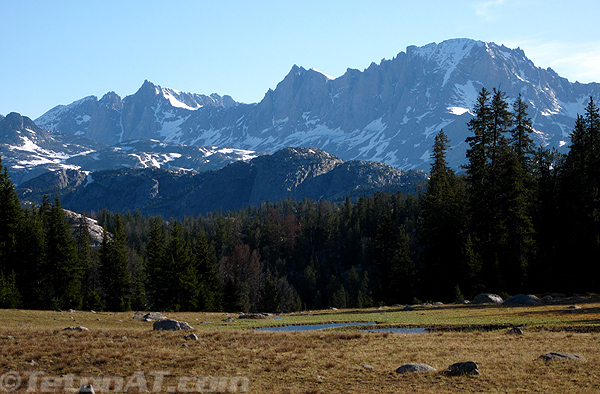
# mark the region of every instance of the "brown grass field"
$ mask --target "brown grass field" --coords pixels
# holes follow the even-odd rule
[[[96,392],[214,392],[219,390],[217,381],[232,377],[248,379],[238,390],[255,393],[600,393],[600,301],[577,303],[582,309],[568,309],[569,304],[530,307],[468,306],[453,305],[417,307],[415,311],[406,312],[396,308],[307,312],[282,315],[258,320],[238,319],[234,313],[235,323],[225,323],[223,313],[167,313],[168,317],[186,321],[192,325],[199,341],[185,341],[186,332],[152,331],[152,323],[134,319],[134,313],[112,313],[0,310],[0,392],[11,390],[18,383],[15,393],[36,392],[77,392],[83,377],[122,377],[129,386],[122,387],[113,382],[105,390],[95,385]],[[324,322],[377,322],[380,327],[428,327],[436,329],[423,334],[404,334],[360,331],[357,327],[303,332],[256,331],[251,328],[266,326],[319,323]],[[475,361],[479,366],[480,376],[447,377],[443,372],[449,365],[461,361]],[[436,368],[439,372],[398,374],[394,371],[400,366],[410,362],[424,363]],[[542,361],[537,357],[548,352],[566,352],[585,357],[584,361]],[[519,324],[524,331],[524,335],[508,335],[507,328]],[[62,330],[70,326],[86,326],[90,331],[77,332]],[[157,372],[163,377],[163,382],[156,386]],[[226,392],[234,389],[221,385],[219,389]],[[74,376],[73,384],[67,379]]]

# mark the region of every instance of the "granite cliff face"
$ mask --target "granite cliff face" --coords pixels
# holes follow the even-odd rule
[[[97,212],[103,209],[123,212],[137,210],[144,214],[160,214],[167,218],[202,214],[217,210],[234,210],[268,201],[278,201],[288,198],[299,200],[306,198],[317,200],[322,199],[340,201],[347,197],[355,198],[381,191],[397,191],[412,192],[426,183],[425,174],[418,172],[405,174],[385,164],[355,161],[347,162],[320,150],[305,148],[287,148],[270,155],[261,156],[247,162],[238,161],[218,170],[199,173],[177,172],[160,169],[138,169],[108,170],[92,173],[70,170],[47,173],[21,185],[17,190],[22,200],[40,201],[44,194],[58,192],[64,207],[77,212]]]
[[[245,150],[274,152],[289,146],[313,147],[324,150],[345,160],[379,161],[400,169],[429,169],[431,148],[434,134],[443,127],[452,146],[447,159],[456,170],[464,161],[466,124],[472,117],[471,112],[480,88],[499,88],[513,100],[520,94],[529,105],[529,114],[536,130],[535,142],[564,150],[578,113],[582,113],[590,96],[600,96],[600,84],[571,83],[551,70],[538,68],[527,58],[522,50],[469,39],[453,39],[437,44],[433,43],[422,47],[411,46],[392,59],[374,63],[363,71],[349,69],[339,78],[332,78],[316,70],[294,66],[274,90],[269,90],[261,101],[255,104],[241,104],[226,96],[184,93],[145,82],[135,94],[124,98],[120,110],[119,101],[113,94],[100,100],[88,98],[69,105],[56,107],[36,120],[37,124],[47,129],[82,135],[110,144],[138,138],[152,138],[162,141],[190,145],[232,147]],[[100,124],[107,125],[102,133]]]

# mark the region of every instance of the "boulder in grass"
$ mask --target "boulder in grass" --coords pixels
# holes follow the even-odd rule
[[[190,330],[194,329],[186,322],[169,319],[165,320],[159,320],[154,322],[153,326],[153,330],[165,330],[169,331],[186,330]]]
[[[479,375],[479,371],[478,366],[475,362],[471,361],[461,362],[453,364],[449,366],[445,373],[449,376],[472,375]]]
[[[544,354],[539,357],[539,358],[545,361],[554,361],[569,360],[580,361],[584,361],[586,360],[582,357],[578,355],[568,353],[558,352],[553,352],[551,353]]]
[[[90,383],[90,385],[82,385],[79,391],[79,394],[95,394],[95,392],[93,387]]]
[[[519,335],[523,335],[523,331],[518,327],[514,327],[507,331],[507,334]]]
[[[425,372],[434,372],[437,370],[436,369],[426,364],[414,363],[411,363],[403,365],[396,370],[396,373],[402,374],[406,373]]]
[[[76,331],[80,332],[85,331],[89,331],[89,329],[85,327],[81,326],[77,326],[79,327],[67,327],[62,330],[65,331]]]
[[[474,304],[479,304],[492,303],[501,304],[505,301],[500,296],[495,294],[489,293],[483,293],[476,296],[473,301]]]
[[[504,300],[504,305],[538,305],[542,304],[542,301],[536,296],[534,295],[518,294],[514,296],[509,298],[505,301]]]
[[[240,314],[238,318],[243,319],[267,319],[268,317],[268,315],[259,313],[242,313],[244,314]]]
[[[163,320],[167,319],[167,316],[159,312],[149,312],[144,315],[142,319],[145,321],[154,321]]]

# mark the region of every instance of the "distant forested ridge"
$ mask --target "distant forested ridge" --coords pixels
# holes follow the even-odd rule
[[[40,206],[22,206],[6,169],[0,163],[0,308],[125,310],[129,309],[281,312],[330,307],[358,307],[424,301],[453,302],[485,291],[499,293],[582,293],[599,291],[600,257],[600,113],[592,98],[572,129],[570,149],[566,155],[532,144],[534,131],[525,103],[519,96],[510,101],[502,91],[481,89],[473,112],[475,116],[465,127],[469,129],[467,161],[460,176],[447,165],[448,138],[442,129],[435,137],[428,189],[415,196],[388,192],[339,203],[289,199],[226,213],[216,213],[177,220],[133,212],[119,213],[104,211],[97,214],[98,223],[105,228],[105,237],[99,248],[91,248],[85,219],[72,229],[58,199],[45,198]]]

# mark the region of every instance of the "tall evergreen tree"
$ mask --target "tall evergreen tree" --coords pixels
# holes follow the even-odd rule
[[[78,256],[75,240],[63,209],[57,195],[51,208],[46,222],[45,243],[45,278],[48,282],[48,301],[52,304],[47,306],[54,308],[80,308],[82,303],[81,283],[83,272]]]
[[[13,184],[9,176],[7,168],[2,165],[0,159],[0,273],[4,273],[8,278],[14,270],[18,270],[19,260],[17,246],[20,225],[22,218],[22,212],[19,200]]]
[[[469,268],[464,263],[463,250],[464,238],[466,227],[464,194],[459,181],[452,169],[448,167],[446,160],[446,153],[448,149],[448,138],[441,129],[435,138],[432,156],[433,161],[427,190],[422,196],[421,224],[424,270],[424,287],[428,297],[444,301],[452,301],[455,286],[464,286],[463,282]]]
[[[147,288],[150,305],[153,309],[166,310],[168,307],[167,295],[170,284],[167,280],[168,268],[166,253],[166,237],[162,217],[159,216],[152,219],[148,242],[146,249]]]
[[[103,242],[100,249],[100,264],[102,276],[105,306],[107,310],[116,311],[126,311],[131,309],[131,300],[130,277],[128,270],[128,265],[127,240],[120,214],[115,214],[115,227],[112,240],[106,230],[104,232]]]
[[[219,272],[215,257],[211,253],[206,235],[204,231],[200,230],[197,235],[195,248],[193,258],[197,267],[200,280],[200,291],[198,309],[206,311],[217,311],[221,309],[221,289]]]
[[[596,291],[599,283],[600,267],[596,257],[600,251],[600,116],[598,108],[591,97],[584,116],[578,116],[574,129],[571,135],[571,145],[560,174],[560,195],[559,200],[561,216],[561,227],[564,231],[563,239],[567,240],[561,254],[563,259],[568,259],[575,264],[573,274],[567,276],[563,282],[570,281],[567,291]]]

